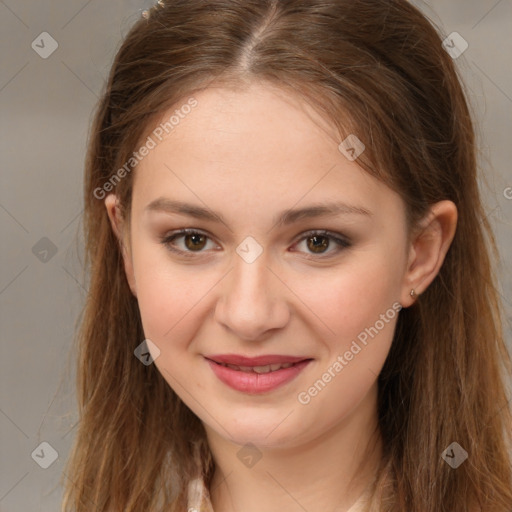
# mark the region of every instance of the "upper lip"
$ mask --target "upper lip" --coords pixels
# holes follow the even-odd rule
[[[274,364],[296,363],[311,358],[303,357],[298,357],[283,355],[263,355],[255,357],[249,357],[233,354],[220,354],[218,355],[204,356],[208,359],[219,363],[230,364],[237,366],[244,366],[248,367],[255,366],[262,366]]]

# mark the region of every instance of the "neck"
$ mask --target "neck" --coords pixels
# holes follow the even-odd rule
[[[382,454],[381,439],[377,429],[376,387],[365,398],[353,413],[340,423],[325,431],[321,436],[300,444],[283,444],[278,447],[258,447],[261,458],[251,467],[245,466],[237,456],[241,446],[226,439],[207,427],[207,437],[215,462],[216,469],[210,486],[211,501],[215,512],[259,512],[263,511],[278,512],[285,510],[292,512],[318,512],[327,510],[345,512],[351,507],[372,483]]]

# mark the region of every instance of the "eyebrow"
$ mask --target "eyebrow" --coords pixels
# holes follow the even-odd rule
[[[280,212],[274,220],[274,225],[280,226],[292,224],[300,220],[325,216],[346,215],[354,215],[373,216],[372,212],[360,206],[355,206],[340,202],[334,203],[320,203],[297,209],[288,209]],[[158,212],[182,214],[199,219],[226,224],[225,220],[222,215],[207,208],[201,206],[170,199],[168,198],[160,197],[151,202],[145,207],[145,211],[150,212],[154,211]]]

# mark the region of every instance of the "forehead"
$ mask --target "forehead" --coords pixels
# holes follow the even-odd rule
[[[327,200],[344,200],[362,205],[386,203],[386,193],[395,194],[360,168],[355,161],[350,161],[337,149],[340,141],[335,127],[318,113],[303,97],[288,90],[275,87],[267,83],[254,83],[243,89],[212,87],[193,95],[197,105],[192,109],[183,109],[177,123],[162,138],[137,167],[135,174],[134,205],[142,206],[162,195],[203,202],[213,209],[226,209],[227,201],[249,210],[265,204],[265,209],[275,202],[280,207],[291,207],[299,201],[317,202]],[[187,102],[187,97],[166,112],[155,126],[160,127]]]
[[[199,155],[209,154],[239,167],[255,162],[265,161],[271,164],[283,158],[294,160],[307,155],[307,161],[317,159],[322,153],[325,157],[337,144],[338,136],[334,127],[315,110],[305,99],[289,89],[280,88],[267,82],[254,82],[241,87],[211,87],[193,95],[198,105],[178,120],[174,115],[176,124],[165,137],[170,147],[179,146],[180,153],[193,152]],[[188,99],[184,98],[165,113],[160,121],[160,127],[177,111],[183,110]]]

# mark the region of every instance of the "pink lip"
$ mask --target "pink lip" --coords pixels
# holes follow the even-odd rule
[[[235,354],[220,354],[218,355],[204,356],[208,359],[217,362],[239,366],[262,366],[273,364],[296,363],[311,358],[305,357],[298,357],[282,355],[264,355],[256,357],[248,357]]]
[[[265,393],[278,388],[289,382],[299,374],[311,361],[311,359],[306,360],[302,359],[295,363],[293,366],[261,374],[254,372],[246,372],[227,367],[207,358],[208,363],[217,377],[225,384],[238,391],[253,394]],[[267,364],[274,364],[288,362],[294,363],[294,361],[278,361],[273,363],[243,364],[237,363],[241,366],[263,366]],[[235,363],[226,363],[229,364],[237,364]]]

